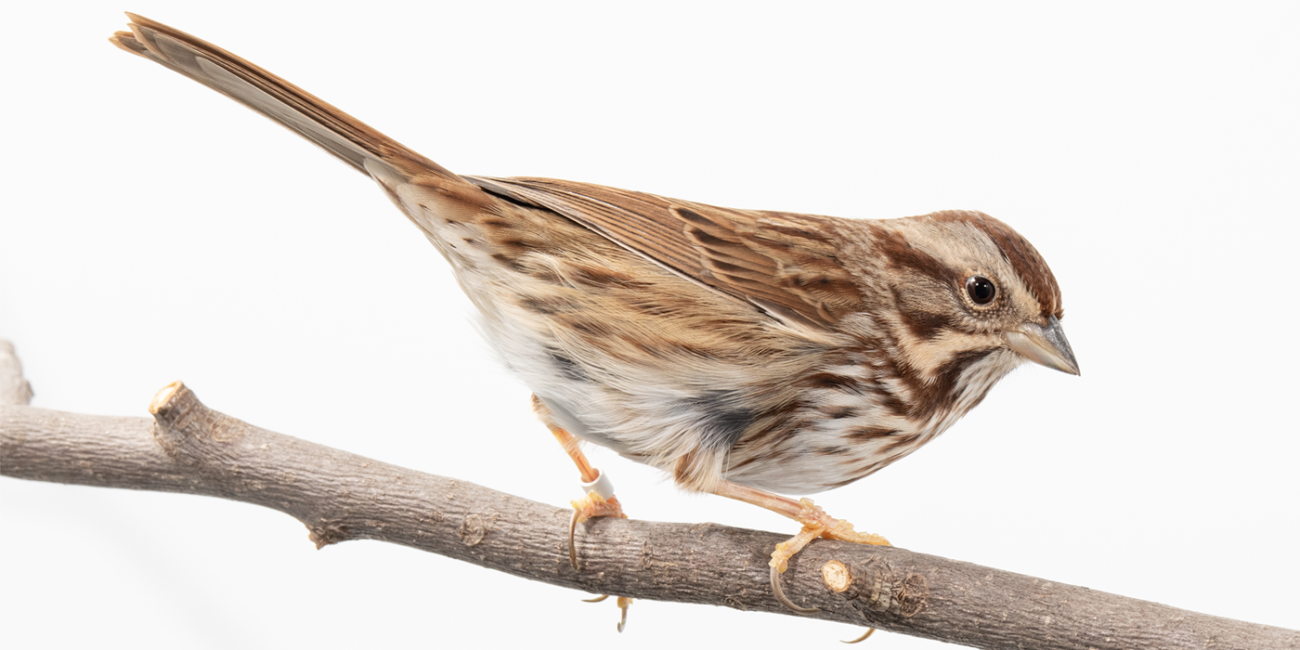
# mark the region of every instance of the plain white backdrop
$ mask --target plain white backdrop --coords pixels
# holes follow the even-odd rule
[[[370,181],[302,140],[206,88],[108,45],[127,8],[213,41],[295,82],[457,172],[571,178],[730,206],[876,218],[979,208],[1015,226],[1043,252],[1064,288],[1065,327],[1084,371],[1079,378],[1029,366],[1008,377],[976,411],[927,448],[870,478],[817,498],[831,512],[911,549],[1247,621],[1300,628],[1296,395],[1300,152],[1300,12],[1293,3],[1089,3],[1072,8],[1041,3],[719,4],[365,3],[136,0],[132,3],[29,3],[6,11],[0,229],[0,336],[15,342],[42,408],[142,417],[155,390],[184,379],[209,406],[279,432],[561,506],[577,494],[575,471],[528,409],[528,391],[499,368],[472,326],[471,310],[442,259]],[[831,647],[861,630],[814,620],[645,601],[634,604],[626,634],[615,634],[616,608],[578,602],[583,595],[399,547],[356,541],[314,551],[301,524],[277,512],[214,499],[36,483],[0,478],[0,639],[8,648],[565,647]],[[791,523],[753,507],[679,492],[656,472],[595,449],[633,517],[793,531]],[[870,648],[933,648],[934,642],[881,633]]]

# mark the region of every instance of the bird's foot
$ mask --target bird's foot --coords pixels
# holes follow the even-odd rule
[[[569,533],[569,550],[571,566],[576,570],[580,570],[578,566],[574,537],[577,524],[581,523],[591,518],[602,517],[627,518],[616,497],[612,496],[607,499],[603,497],[596,491],[592,489],[583,499],[571,501],[574,511],[571,518]],[[633,599],[619,596],[616,602],[621,611],[621,617],[617,628],[620,633],[624,630],[627,619],[627,611]],[[601,602],[609,598],[607,594],[584,600],[584,602]]]
[[[806,608],[795,604],[786,597],[781,586],[780,574],[786,571],[789,559],[799,552],[814,539],[821,537],[864,544],[890,546],[889,542],[883,536],[856,532],[850,522],[830,517],[822,508],[805,498],[798,501],[801,507],[795,519],[803,525],[799,533],[787,541],[777,545],[769,563],[771,569],[770,577],[774,595],[779,602],[796,613],[809,614],[819,611],[818,608]]]
[[[626,625],[628,608],[633,601],[633,598],[623,597],[617,597],[617,606],[622,610],[621,619],[617,627],[618,632],[623,632]],[[604,601],[610,597],[607,595],[602,595],[591,599],[584,599],[583,602],[595,603]]]
[[[597,491],[593,490],[581,499],[571,501],[574,511],[571,518],[569,529],[569,554],[571,565],[575,570],[580,570],[578,565],[575,541],[575,533],[577,525],[592,518],[599,517],[627,518],[617,498],[613,496],[607,498],[603,497]]]

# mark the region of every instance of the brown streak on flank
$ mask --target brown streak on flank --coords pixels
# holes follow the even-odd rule
[[[575,263],[570,262],[566,267],[568,274],[576,284],[596,288],[611,286],[615,286],[627,288],[642,288],[650,285],[645,282],[636,280],[633,276],[608,267]]]
[[[910,269],[934,279],[947,285],[953,282],[956,274],[946,265],[933,256],[910,245],[902,236],[876,224],[868,224],[878,248],[891,266],[901,269]]]
[[[887,398],[881,401],[881,406],[891,413],[900,417],[904,417],[908,414],[910,407],[901,399],[897,396],[886,392]]]
[[[491,255],[492,258],[513,271],[520,272],[524,270],[519,261],[508,255],[499,252]]]
[[[803,407],[798,401],[786,403],[768,410],[755,418],[745,433],[733,446],[732,457],[746,457],[745,450],[753,448],[759,452],[727,467],[731,469],[743,467],[756,461],[770,461],[768,452],[777,441],[785,439],[810,426],[811,422],[805,417],[797,417],[793,415]]]
[[[538,242],[531,242],[521,238],[502,238],[494,241],[495,247],[509,249],[513,251],[517,254],[521,254],[533,250],[542,249],[545,247]]]
[[[820,372],[803,377],[801,383],[811,388],[817,388],[843,391],[858,394],[862,394],[862,387],[858,379],[827,372]]]
[[[842,405],[825,408],[820,413],[829,419],[840,419],[857,416],[858,412],[854,407]]]
[[[1063,312],[1061,293],[1055,277],[1046,262],[1030,242],[1005,223],[986,214],[974,211],[942,211],[928,216],[936,221],[966,223],[986,233],[1001,250],[1006,259],[1038,300],[1044,317],[1050,315],[1062,318]]]
[[[478,225],[486,229],[511,229],[516,225],[509,221],[498,216],[480,218],[477,222]]]
[[[889,441],[882,445],[878,453],[882,455],[888,455],[897,450],[904,449],[914,446],[918,441],[920,437],[920,433],[910,433],[893,436],[887,440]]]
[[[519,306],[531,312],[544,316],[548,316],[573,313],[577,307],[570,301],[562,298],[552,298],[524,297],[517,300]]]
[[[806,416],[796,417],[795,414],[805,407],[800,401],[787,401],[764,412],[759,418],[755,418],[755,423],[760,423],[764,426],[760,430],[767,429],[772,431],[765,432],[760,435],[778,435],[783,438],[810,425]]]
[[[844,438],[852,441],[859,442],[889,437],[898,434],[898,430],[885,427],[862,426],[849,429],[843,434]]]
[[[608,338],[613,338],[613,334],[606,323],[575,318],[567,319],[567,325],[573,329],[593,337]]]
[[[759,461],[766,461],[769,459],[761,454],[756,454],[750,456],[739,462],[729,462],[726,470],[728,472],[739,469]]]

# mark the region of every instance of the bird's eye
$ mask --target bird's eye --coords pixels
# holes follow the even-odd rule
[[[981,305],[988,304],[996,297],[997,291],[996,287],[992,281],[982,276],[971,276],[966,281],[966,289],[969,296],[974,303]]]

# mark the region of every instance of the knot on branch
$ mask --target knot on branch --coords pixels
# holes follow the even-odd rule
[[[457,532],[462,542],[467,546],[475,546],[481,543],[491,529],[492,522],[482,515],[475,513],[469,513],[464,518]]]
[[[164,452],[175,461],[190,466],[201,465],[205,457],[221,453],[220,448],[237,442],[244,438],[251,427],[244,422],[213,410],[204,405],[191,390],[180,381],[174,381],[156,393],[148,409],[155,419],[154,436]]]
[[[833,592],[852,602],[856,608],[879,614],[890,614],[904,618],[912,618],[925,609],[930,595],[929,582],[923,574],[894,568],[885,558],[872,556],[864,560],[847,565],[837,560],[828,561],[822,568],[823,583]]]
[[[339,521],[321,520],[318,524],[306,524],[309,531],[309,540],[315,544],[317,550],[329,545],[352,539],[350,528],[345,524]]]

